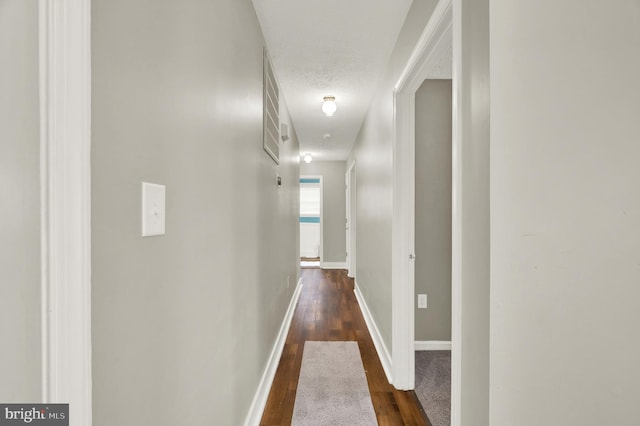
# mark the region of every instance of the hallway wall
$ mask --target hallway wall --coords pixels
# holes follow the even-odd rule
[[[300,163],[300,175],[319,175],[323,177],[323,262],[342,263],[346,262],[346,233],[345,229],[346,211],[346,200],[345,185],[346,161],[314,161],[308,164],[303,162]]]
[[[387,348],[391,351],[391,326],[392,302],[391,279],[391,225],[392,221],[393,123],[393,88],[437,2],[436,0],[414,0],[408,14],[391,57],[386,73],[376,93],[348,160],[348,164],[355,160],[358,168],[357,183],[357,233],[356,238],[357,268],[356,273],[358,285],[375,320]]]
[[[243,424],[298,278],[298,237],[299,155],[297,138],[284,106],[281,112],[290,129],[291,140],[280,144],[280,166],[276,165],[262,148],[262,101],[263,37],[250,0],[157,2],[152,0],[94,0],[92,7],[93,90],[92,203],[93,260],[93,404],[95,425],[156,425],[160,426],[216,424],[235,425]],[[167,185],[166,235],[141,239],[140,210],[141,180]],[[276,174],[282,177],[283,186],[276,186]]]
[[[420,341],[430,340],[451,341],[451,299],[452,283],[451,279],[452,207],[452,80],[424,80],[424,82],[415,95],[415,246],[416,253],[415,270],[415,301],[420,293],[428,294],[428,309],[418,309],[415,305],[415,340]]]
[[[39,112],[38,35],[38,0],[0,0],[0,198],[2,205],[0,212],[0,339],[2,346],[0,353],[0,401],[4,403],[36,402],[41,400],[41,364],[40,217]]]
[[[605,2],[593,0],[542,1],[492,0],[491,18],[491,425],[537,425],[541,418],[554,425],[637,425],[640,342],[638,338],[640,287],[640,171],[640,102],[640,3],[636,0]]]

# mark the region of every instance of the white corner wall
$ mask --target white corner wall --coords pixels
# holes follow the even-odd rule
[[[636,0],[605,2],[593,0],[540,1],[516,0],[491,0],[491,425],[596,425],[632,426],[638,424],[638,385],[640,381],[640,342],[638,338],[640,287],[640,101],[640,3]]]

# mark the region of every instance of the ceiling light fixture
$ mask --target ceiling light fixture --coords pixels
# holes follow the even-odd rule
[[[312,157],[310,153],[309,153],[305,154],[305,155],[303,159],[306,164],[307,162],[307,164],[312,162]]]
[[[333,116],[337,109],[337,106],[335,102],[335,97],[333,96],[326,96],[323,98],[324,102],[322,106],[322,110],[325,114],[327,117]]]

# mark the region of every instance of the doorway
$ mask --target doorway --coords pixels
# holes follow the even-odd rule
[[[300,210],[299,215],[300,237],[300,266],[304,268],[319,268],[323,259],[322,205],[323,193],[322,176],[314,176],[306,175],[300,177]]]
[[[450,425],[451,385],[451,366],[452,282],[451,278],[452,262],[452,79],[426,79],[415,93],[415,247],[416,251],[415,270],[415,292],[418,302],[415,311],[415,392],[432,424],[437,425]]]
[[[356,213],[357,209],[356,200],[356,175],[355,160],[348,168],[345,176],[346,192],[346,251],[347,251],[346,255],[348,276],[352,278],[356,278]]]
[[[415,388],[415,318],[416,310],[415,267],[417,258],[425,255],[416,252],[415,239],[415,142],[416,119],[415,112],[416,93],[426,79],[452,78],[453,11],[451,1],[440,1],[437,6],[404,72],[394,89],[395,132],[394,145],[394,203],[392,230],[392,276],[393,282],[392,319],[394,330],[392,345],[393,361],[393,379],[395,387],[402,390],[411,390]],[[459,308],[456,304],[456,299],[452,297],[452,336],[456,333],[455,326]],[[454,377],[452,396],[455,403],[457,389]],[[455,355],[457,349],[452,338],[452,354]],[[452,263],[456,260],[454,247],[452,247]],[[452,279],[452,293],[455,294],[455,280]],[[456,365],[452,366],[452,375],[456,377]],[[454,171],[456,158],[452,153],[452,160]],[[454,196],[456,189],[454,184],[450,195]],[[456,232],[454,220],[452,226],[452,233]],[[453,110],[454,119],[457,111]]]
[[[415,97],[415,226],[415,246],[416,250],[415,271],[415,293],[419,296],[415,314],[415,337],[417,349],[427,350],[451,348],[451,286],[452,242],[451,234],[452,222],[452,79],[426,79],[417,91]]]
[[[441,78],[444,70],[452,80],[452,293],[451,378],[451,426],[460,426],[463,416],[485,426],[489,421],[489,250],[489,26],[487,1],[466,3],[459,0],[440,0],[437,5],[394,89],[394,168],[392,239],[392,343],[393,383],[396,388],[407,390],[415,387],[415,373],[414,308],[415,304],[414,269],[416,256],[414,242],[414,167],[415,93],[426,78]]]

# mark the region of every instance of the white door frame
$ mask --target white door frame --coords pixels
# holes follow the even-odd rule
[[[394,89],[394,126],[395,130],[394,149],[392,245],[392,295],[393,299],[392,322],[393,331],[392,348],[393,385],[398,389],[409,390],[415,387],[414,285],[415,252],[415,94],[426,78],[442,78],[442,70],[451,67],[453,28],[453,13],[452,0],[440,0],[435,9]],[[452,262],[454,269],[452,279],[452,353],[454,360],[460,349],[459,331],[461,307],[459,299],[455,297],[461,287],[460,276],[455,270],[460,258],[460,244],[456,238],[460,233],[460,211],[457,203],[460,187],[456,177],[462,165],[455,154],[456,134],[454,130],[453,135],[454,154],[453,158],[452,209]],[[452,363],[452,407],[459,407],[460,389],[460,363]],[[457,105],[453,102],[453,126],[456,127]],[[452,419],[456,416],[452,410]]]
[[[346,261],[347,277],[353,277],[351,263],[351,254],[350,250],[351,238],[350,230],[351,214],[351,200],[350,175],[348,170],[345,174],[345,202],[346,200],[345,208],[346,215],[345,226],[345,246],[346,255],[345,257]]]
[[[91,186],[90,182],[91,108],[91,26],[91,0],[39,0],[40,128],[41,234],[42,397],[44,403],[70,403],[70,426],[90,426],[92,422],[91,315]]]
[[[347,264],[348,276],[352,278],[356,278],[356,208],[355,163],[355,159],[348,168],[345,175],[346,191],[346,203],[347,223],[346,236]]]

